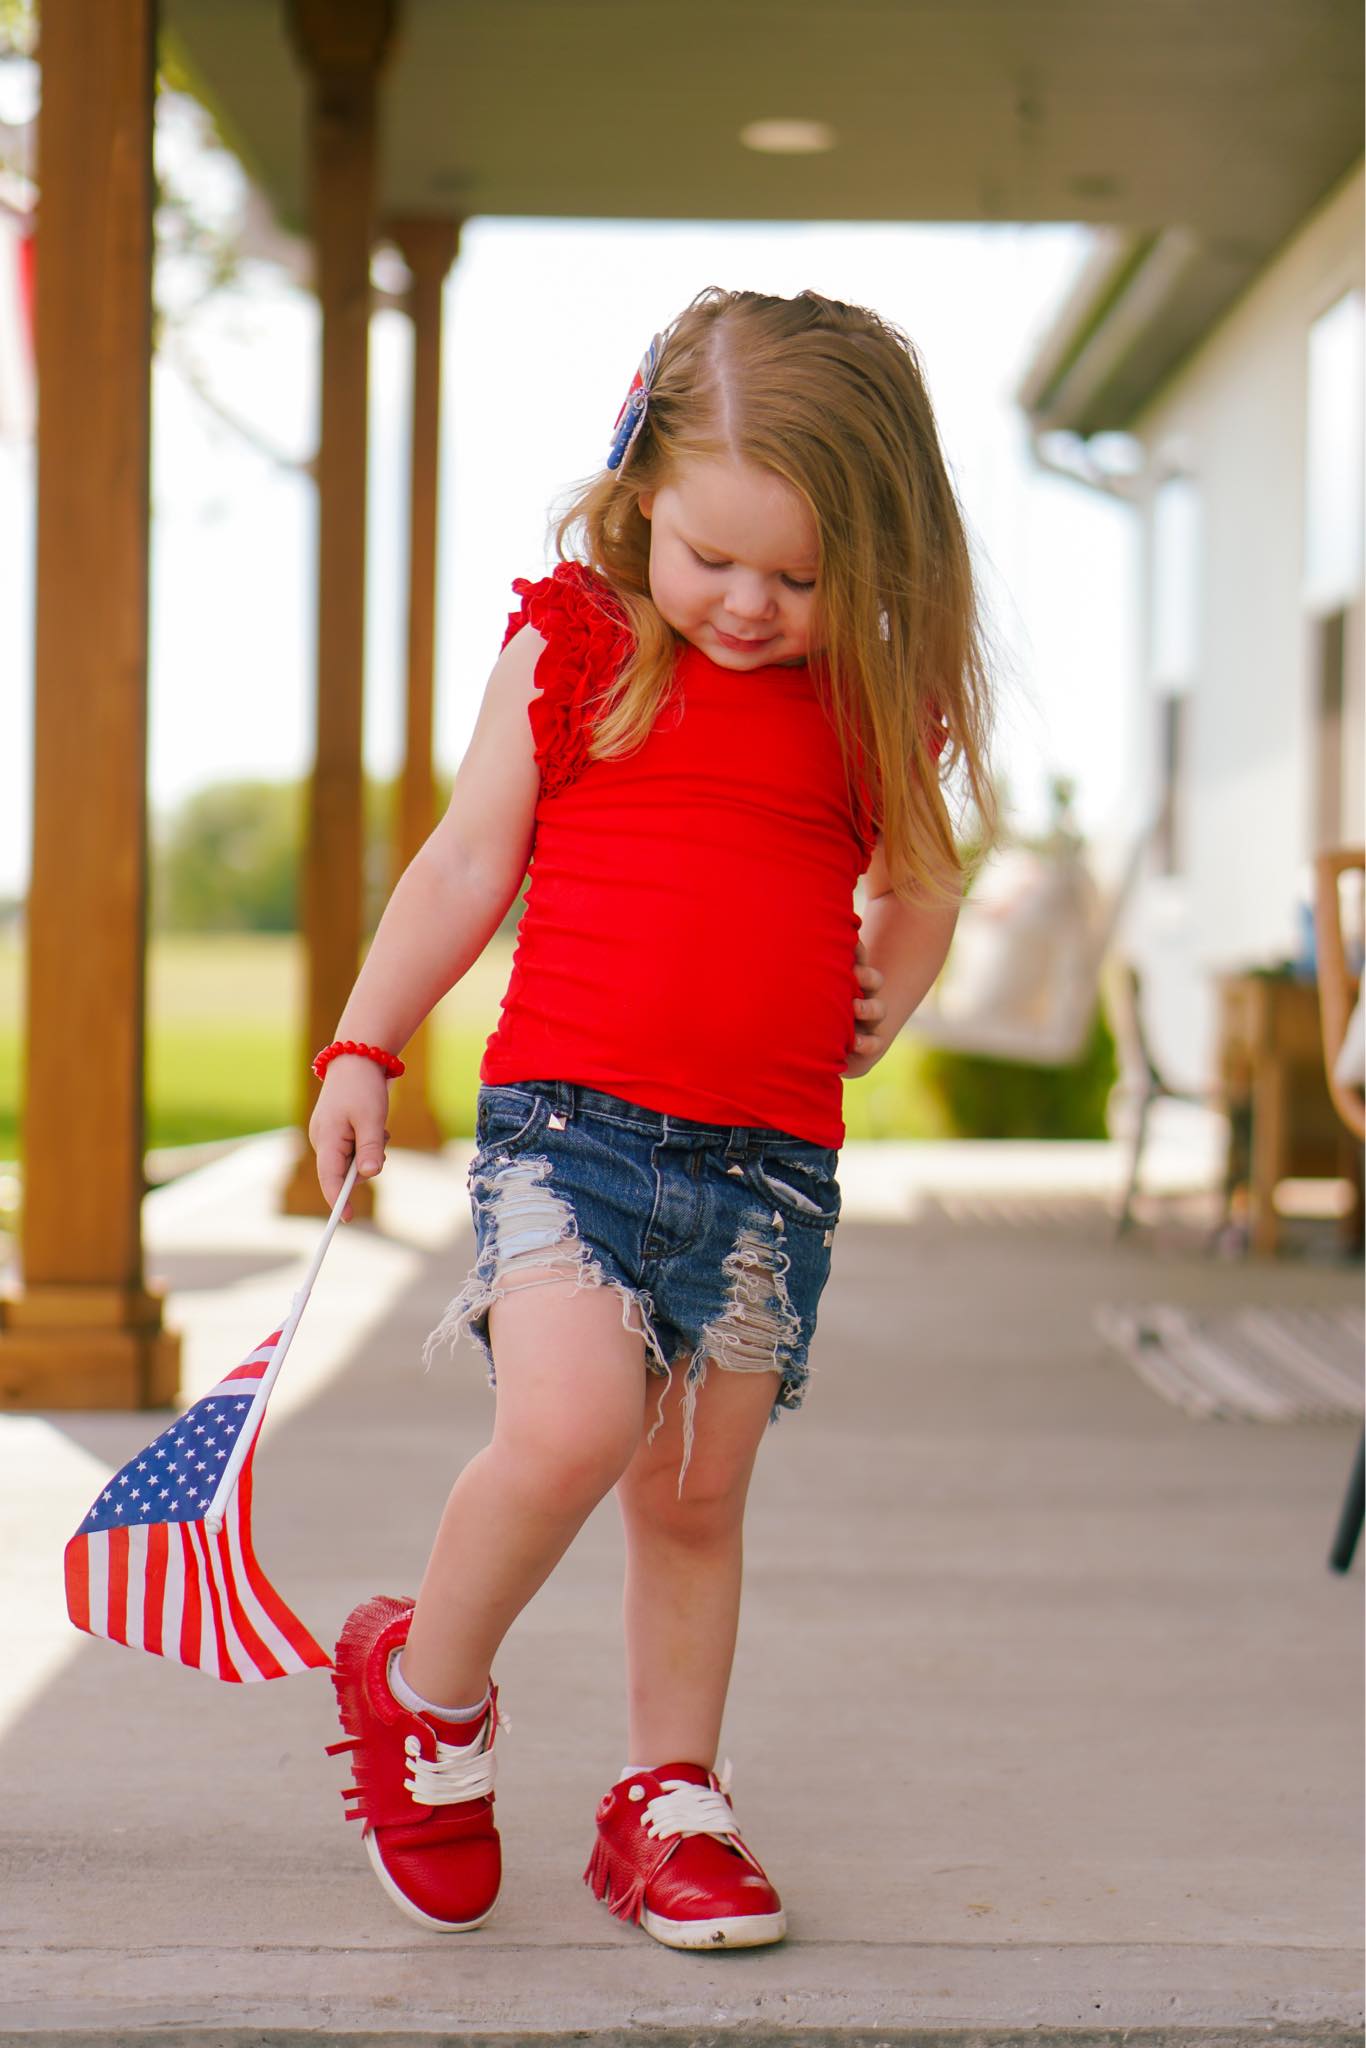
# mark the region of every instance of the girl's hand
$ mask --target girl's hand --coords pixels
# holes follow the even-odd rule
[[[385,1126],[388,1098],[388,1078],[379,1064],[363,1056],[341,1055],[329,1063],[308,1129],[308,1138],[315,1151],[320,1186],[330,1209],[334,1205],[354,1155],[359,1159],[358,1178],[372,1178],[381,1171],[389,1133]],[[343,1221],[351,1221],[352,1209],[349,1200],[343,1211]]]
[[[870,1071],[885,1050],[887,1042],[880,1032],[886,1014],[885,1005],[876,993],[883,983],[883,974],[868,962],[862,940],[856,944],[854,973],[865,994],[854,1002],[856,1027],[853,1051],[843,1071],[846,1079],[858,1078]]]

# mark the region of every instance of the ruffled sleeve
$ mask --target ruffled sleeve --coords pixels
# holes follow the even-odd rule
[[[589,761],[588,747],[594,702],[619,671],[632,643],[625,615],[608,587],[583,564],[563,561],[548,578],[515,580],[512,587],[522,602],[509,618],[503,646],[523,627],[532,626],[547,642],[536,663],[536,690],[528,706],[543,795],[553,795],[573,781]]]

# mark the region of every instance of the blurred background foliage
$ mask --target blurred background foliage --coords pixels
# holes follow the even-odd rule
[[[1106,1105],[1119,1074],[1115,1044],[1103,1013],[1098,1009],[1084,1057],[1067,1067],[1036,1066],[926,1048],[920,1057],[919,1078],[922,1088],[940,1107],[945,1122],[954,1135],[987,1138],[1097,1139],[1107,1136]]]
[[[217,784],[194,793],[166,824],[153,853],[150,922],[153,933],[291,932],[296,927],[298,862],[302,836],[302,787],[297,783],[254,781]]]

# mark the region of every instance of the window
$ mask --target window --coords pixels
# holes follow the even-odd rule
[[[1312,826],[1317,847],[1335,847],[1352,828],[1358,814],[1350,749],[1360,743],[1360,687],[1349,674],[1349,643],[1359,622],[1363,574],[1363,376],[1366,372],[1362,291],[1356,288],[1340,295],[1312,324],[1308,332],[1305,449],[1304,601],[1309,625],[1309,681],[1313,729]]]
[[[1184,733],[1187,701],[1180,695],[1166,694],[1158,696],[1159,726],[1158,745],[1161,782],[1161,806],[1155,840],[1158,872],[1164,876],[1181,873],[1183,851],[1181,825],[1182,795],[1184,787]]]
[[[1164,693],[1189,690],[1196,676],[1200,622],[1199,581],[1201,566],[1198,493],[1194,479],[1185,475],[1170,475],[1157,486],[1152,505],[1152,581],[1151,585],[1152,681]]]
[[[1160,808],[1156,847],[1159,873],[1170,875],[1181,872],[1183,857],[1181,823],[1184,800],[1188,730],[1187,698],[1197,678],[1201,623],[1200,583],[1201,571],[1200,505],[1196,481],[1187,474],[1171,474],[1158,485],[1152,501],[1150,603],[1150,675],[1155,694],[1157,760]]]
[[[1363,376],[1366,371],[1363,346],[1363,293],[1358,289],[1345,293],[1312,323],[1308,334],[1304,559],[1304,598],[1307,609],[1318,616],[1343,609],[1361,592],[1363,579]]]
[[[1314,810],[1316,845],[1320,848],[1335,848],[1343,838],[1344,720],[1346,689],[1346,612],[1338,609],[1312,621],[1312,658],[1316,688],[1315,725],[1316,784]]]

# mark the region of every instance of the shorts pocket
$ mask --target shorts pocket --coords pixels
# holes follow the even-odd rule
[[[815,1150],[810,1154],[794,1154],[780,1149],[767,1150],[749,1160],[748,1172],[749,1185],[767,1201],[771,1201],[787,1220],[812,1227],[828,1228],[838,1220],[842,1196],[834,1170]]]
[[[534,1091],[507,1085],[485,1085],[479,1091],[476,1119],[476,1140],[480,1153],[487,1149],[506,1153],[516,1150],[532,1140],[540,1128],[549,1109],[548,1098]]]

